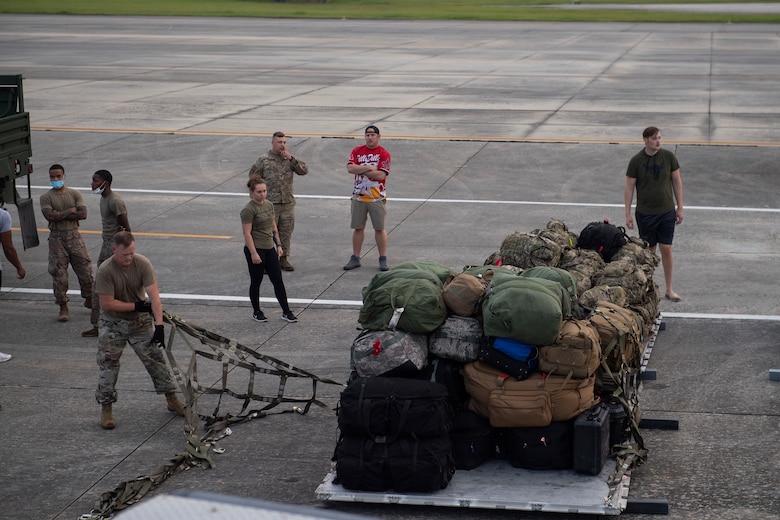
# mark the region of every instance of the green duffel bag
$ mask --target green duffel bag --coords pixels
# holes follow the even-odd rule
[[[482,265],[480,266],[465,266],[462,271],[464,273],[473,275],[481,278],[488,282],[492,281],[492,278],[495,273],[501,273],[513,276],[517,276],[518,273],[513,270],[501,266],[491,265]]]
[[[577,281],[576,277],[570,272],[561,268],[546,266],[536,266],[523,271],[520,276],[524,277],[544,279],[558,282],[565,290],[568,296],[568,300],[563,303],[563,311],[565,316],[571,315],[575,304],[578,300]]]
[[[384,272],[380,272],[373,276],[368,285],[362,289],[362,293],[364,300],[367,293],[378,288],[387,283],[400,279],[406,280],[419,279],[427,280],[441,288],[443,285],[438,276],[434,274],[430,271],[425,269],[417,269],[399,268],[397,267]]]
[[[561,311],[565,317],[572,313],[572,302],[569,290],[565,288],[564,284],[557,281],[557,277],[565,275],[556,272],[549,275],[554,279],[549,279],[543,276],[533,276],[533,274],[540,275],[543,273],[552,273],[546,270],[547,266],[540,266],[542,270],[536,270],[536,268],[531,268],[518,274],[514,274],[503,272],[496,273],[491,281],[490,290],[494,292],[500,290],[507,283],[512,284],[520,277],[537,282],[555,294],[560,298]],[[572,277],[566,284],[576,283],[576,278]],[[525,275],[526,271],[531,271],[532,275]]]
[[[443,285],[455,273],[452,269],[434,261],[428,260],[420,260],[418,261],[409,261],[403,262],[394,267],[393,269],[416,269],[428,271],[436,276]]]
[[[563,320],[562,301],[566,291],[556,282],[543,279],[517,277],[512,278],[502,276],[494,278],[487,301],[483,305],[483,323],[486,336],[512,338],[531,345],[549,345],[557,340]]]
[[[423,277],[411,278],[396,277],[386,280],[377,286],[367,286],[363,292],[363,301],[358,320],[363,328],[371,330],[396,329],[417,334],[427,334],[434,331],[446,320],[448,312],[443,299],[441,286]],[[422,273],[426,271],[407,269],[405,271]],[[381,274],[391,273],[391,270]]]

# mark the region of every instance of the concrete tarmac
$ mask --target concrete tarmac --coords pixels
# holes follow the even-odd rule
[[[33,198],[45,192],[49,164],[64,164],[69,186],[82,188],[91,214],[81,227],[93,257],[100,251],[99,198],[87,190],[92,172],[105,167],[115,175],[114,187],[126,201],[138,251],[153,260],[168,312],[336,382],[346,380],[363,287],[378,271],[373,236],[367,232],[361,269],[342,271],[351,249],[346,159],[368,124],[378,124],[393,161],[388,202],[389,262],[431,259],[456,269],[483,262],[510,232],[542,228],[550,218],[562,218],[574,232],[603,217],[622,225],[624,172],[629,158],[641,148],[641,129],[659,125],[666,146],[678,153],[685,187],[685,219],[675,236],[675,288],[683,302],[661,302],[664,322],[650,361],[659,379],[643,384],[643,413],[678,416],[680,431],[644,431],[650,458],[632,474],[631,497],[667,499],[670,519],[780,519],[780,495],[777,490],[780,388],[767,377],[769,369],[780,368],[780,290],[777,285],[780,175],[776,164],[780,145],[780,61],[776,26],[727,24],[612,24],[22,16],[2,15],[0,71],[25,75],[25,105],[33,124]],[[96,340],[79,336],[89,325],[89,311],[81,306],[76,278],[71,275],[71,322],[57,323],[47,265],[47,231],[37,210],[42,246],[22,252],[18,232],[14,238],[28,277],[18,281],[6,260],[0,301],[0,350],[15,357],[0,366],[0,518],[72,519],[90,511],[102,493],[155,469],[184,448],[183,420],[167,412],[137,357],[128,351],[123,358],[114,431],[102,431],[94,397]],[[321,384],[318,395],[327,405],[305,415],[281,414],[235,426],[212,470],[191,470],[171,477],[149,495],[188,489],[322,508],[313,492],[328,470],[337,435],[334,409],[341,387]],[[272,131],[285,130],[292,153],[310,165],[310,175],[296,179],[297,217],[291,260],[297,269],[283,276],[299,324],[285,324],[267,280],[260,292],[269,323],[252,322],[238,213],[244,204],[246,172],[257,157],[267,151]],[[550,514],[342,504],[332,509],[379,518],[551,518]],[[203,384],[218,384],[220,369],[202,364]],[[176,359],[186,360],[187,346],[175,343]],[[654,277],[664,290],[661,268]]]

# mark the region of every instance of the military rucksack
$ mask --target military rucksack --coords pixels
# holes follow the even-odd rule
[[[629,242],[629,238],[625,232],[625,228],[616,226],[606,221],[600,222],[591,222],[580,233],[577,244],[579,248],[593,250],[598,252],[606,262],[610,262],[613,256],[621,247]]]

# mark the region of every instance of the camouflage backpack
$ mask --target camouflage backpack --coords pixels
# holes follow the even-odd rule
[[[559,263],[559,267],[565,269],[573,274],[577,280],[578,294],[582,294],[592,287],[592,278],[594,274],[602,270],[606,265],[604,261],[596,251],[585,249],[565,249],[562,253],[561,258]]]
[[[603,360],[602,367],[614,373],[622,371],[624,367],[635,368],[639,366],[643,347],[641,340],[641,326],[635,314],[629,309],[604,301],[599,302],[589,320],[599,333]]]
[[[643,269],[633,262],[625,259],[609,262],[601,272],[595,274],[591,280],[594,285],[622,286],[625,291],[629,304],[637,304],[642,302],[648,289],[648,279]]]
[[[577,235],[569,231],[563,220],[553,219],[549,221],[544,229],[536,230],[533,233],[551,240],[557,243],[563,249],[577,247]]]
[[[503,263],[523,268],[528,268],[536,266],[557,266],[560,259],[562,247],[554,241],[543,236],[519,232],[514,232],[503,239],[499,253]]]
[[[599,285],[589,289],[582,294],[579,299],[579,304],[583,307],[592,310],[596,308],[599,301],[607,301],[615,304],[621,307],[626,307],[628,303],[625,289],[620,286]]]

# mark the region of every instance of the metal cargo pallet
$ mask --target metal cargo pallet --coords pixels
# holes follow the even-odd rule
[[[349,490],[334,482],[336,475],[334,466],[315,491],[317,499],[329,502],[349,502],[489,509],[617,516],[626,511],[637,513],[664,514],[668,513],[668,506],[664,500],[639,500],[634,503],[628,499],[631,471],[618,461],[607,461],[599,476],[579,474],[571,470],[545,471],[527,470],[513,467],[505,460],[493,459],[472,470],[457,470],[446,489],[430,493],[373,492]],[[654,325],[642,353],[638,376],[644,374],[658,331],[663,329],[660,315]]]
[[[606,464],[600,475],[594,476],[578,474],[572,470],[560,471],[534,471],[515,468],[503,460],[491,460],[470,471],[459,470],[455,473],[447,488],[433,493],[407,493],[350,491],[333,482],[336,475],[334,470],[330,471],[316,491],[316,497],[322,501],[376,503],[526,511],[612,515],[619,515],[625,507],[630,477],[625,476],[619,484],[610,488],[608,480],[616,464]],[[511,482],[511,492],[507,489]]]

